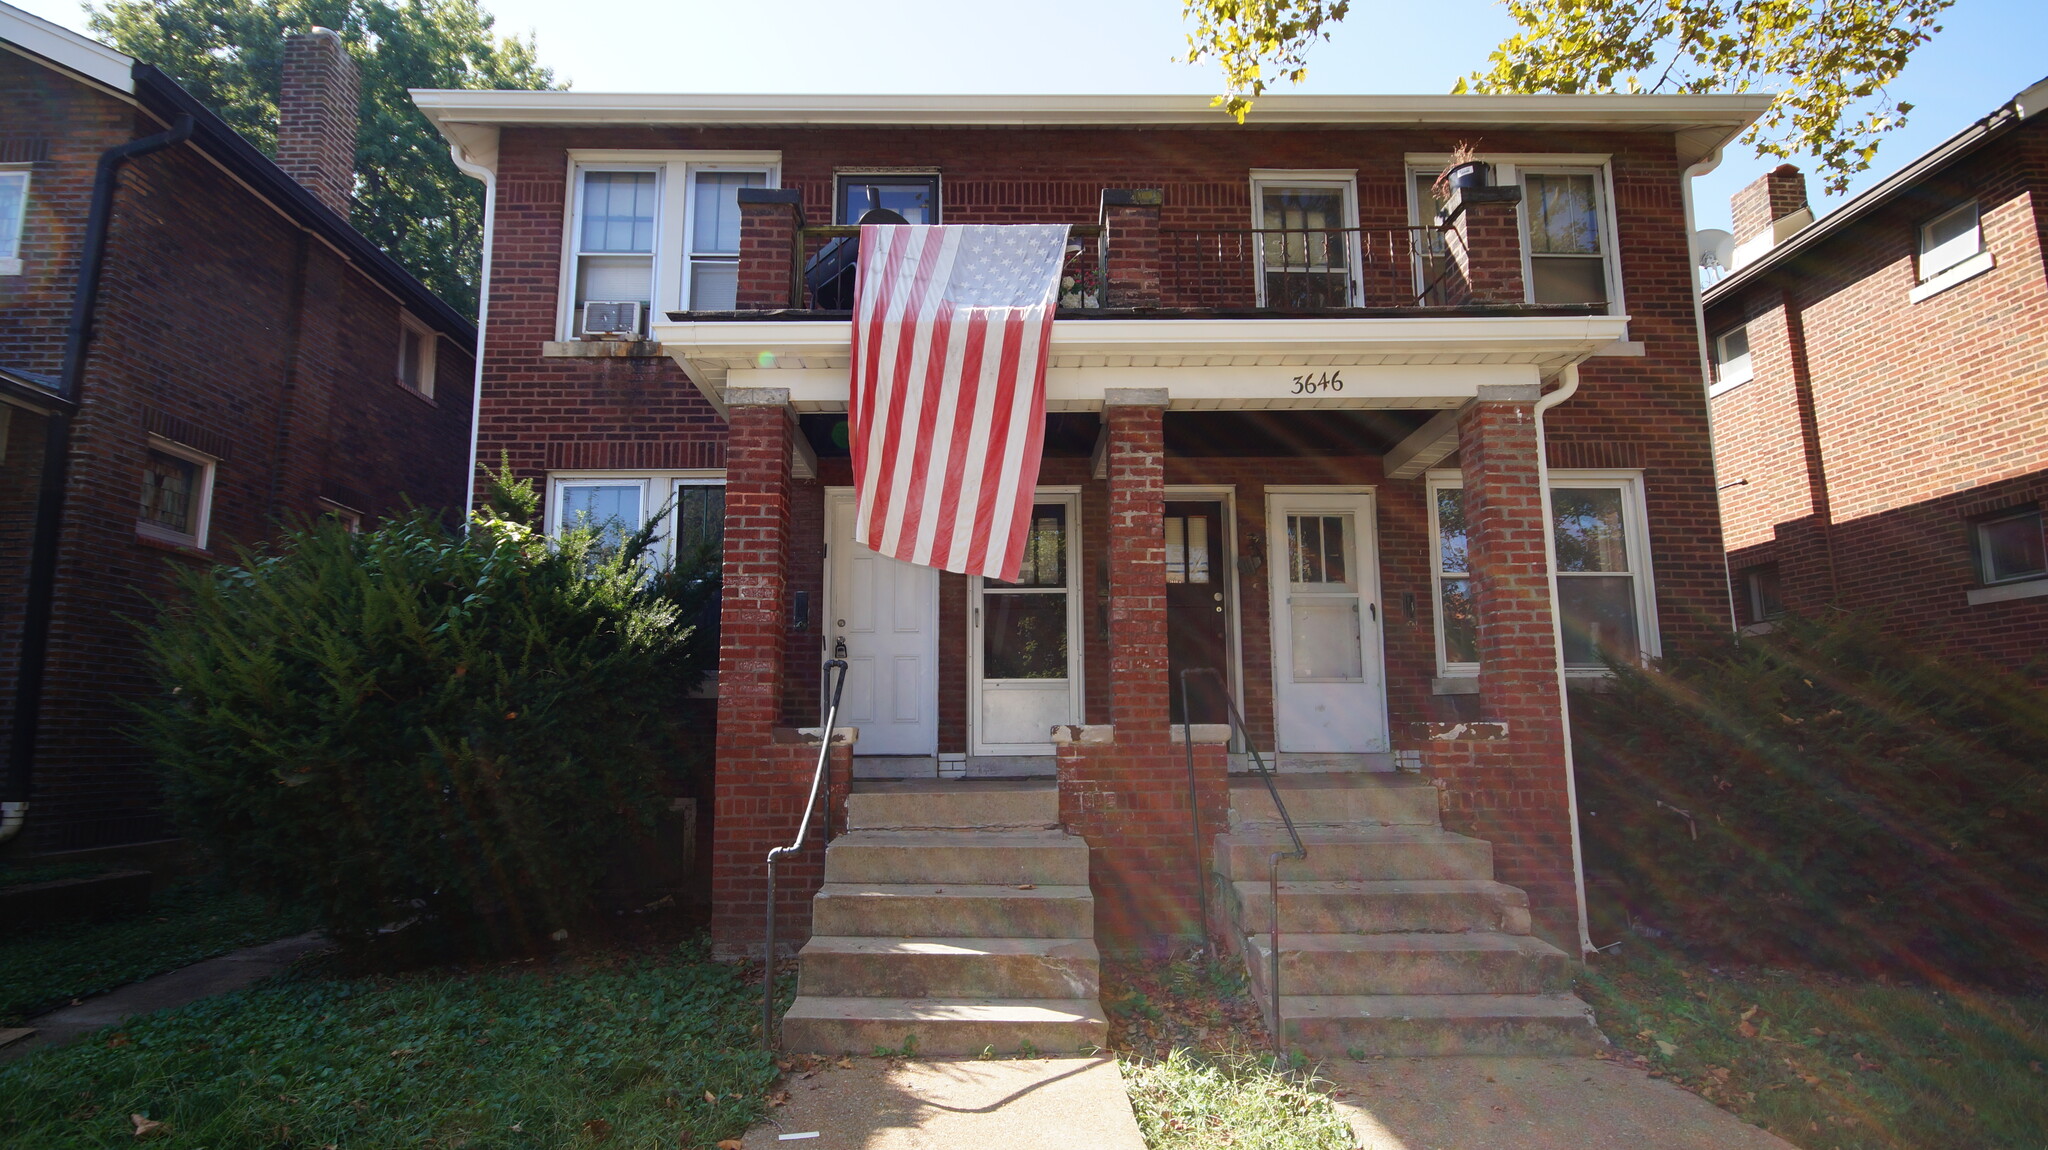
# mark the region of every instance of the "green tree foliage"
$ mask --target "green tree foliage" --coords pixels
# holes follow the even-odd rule
[[[239,566],[182,574],[179,600],[145,636],[161,695],[142,710],[138,735],[162,765],[171,806],[188,833],[261,894],[316,909],[329,932],[345,944],[367,945],[383,925],[410,920],[433,945],[481,951],[524,947],[577,920],[610,855],[609,848],[651,816],[676,732],[672,715],[716,655],[715,636],[696,622],[717,593],[716,569],[649,571],[642,559],[653,538],[645,528],[609,552],[587,531],[549,540],[510,520],[481,516],[464,537],[451,534],[425,511],[356,535],[333,523],[288,532],[274,554],[243,553]]]
[[[1778,100],[1743,139],[1765,155],[1810,157],[1834,193],[1872,164],[1881,135],[1903,125],[1912,105],[1892,99],[1888,91],[1913,51],[1941,30],[1938,19],[1954,0],[1507,0],[1508,11],[1521,29],[1493,50],[1486,69],[1458,81],[1455,91],[1551,93],[1775,91]],[[1253,99],[1268,89],[1267,65],[1281,81],[1298,82],[1306,73],[1306,54],[1348,12],[1349,0],[1185,0],[1184,13],[1196,26],[1189,36],[1188,62],[1214,59],[1224,71],[1226,93],[1216,101],[1242,120]]]
[[[1744,638],[1673,658],[1658,672],[1616,666],[1613,692],[1576,699],[1572,710],[1588,870],[1622,880],[1635,907],[1688,941],[1754,960],[1789,960],[1838,969],[2009,979],[2048,970],[2048,715],[2041,690],[2022,677],[1990,668],[1930,657],[1861,621],[1787,618],[1768,636]]]
[[[444,141],[410,100],[408,88],[544,89],[554,87],[553,74],[537,62],[533,41],[500,36],[477,0],[115,0],[89,14],[92,30],[121,50],[163,70],[267,154],[275,155],[283,39],[317,25],[340,32],[362,71],[356,161],[358,180],[352,224],[460,312],[476,314],[481,246],[482,197],[480,184],[458,172]]]

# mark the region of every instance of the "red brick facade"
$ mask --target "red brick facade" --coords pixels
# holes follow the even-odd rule
[[[1830,230],[1714,287],[1707,300],[1708,332],[1716,337],[1745,324],[1754,376],[1721,392],[1712,402],[1728,554],[1742,622],[1758,622],[1744,586],[1750,573],[1775,571],[1786,607],[1809,613],[1831,606],[1876,614],[1917,641],[2022,667],[2048,646],[2048,596],[1971,602],[1984,585],[1973,548],[1972,525],[1983,516],[2048,505],[2048,411],[2041,398],[2048,375],[2048,266],[2043,259],[2048,207],[2048,126],[2030,119],[1888,191]],[[1932,293],[1921,286],[1918,247],[1921,224],[1974,200],[1990,268]]]
[[[124,736],[122,702],[147,691],[132,625],[169,591],[170,569],[234,560],[236,546],[260,544],[284,524],[341,507],[371,522],[415,504],[455,510],[461,503],[472,388],[471,331],[459,322],[439,332],[435,392],[430,399],[397,381],[401,298],[276,204],[260,198],[193,142],[135,159],[119,175],[95,323],[70,441],[71,456],[32,804],[22,843],[34,851],[54,851],[142,841],[167,835],[148,764]],[[96,162],[105,148],[164,130],[160,119],[23,57],[0,53],[0,157],[33,156],[21,276],[0,276],[0,366],[57,377]],[[7,548],[0,609],[0,746],[11,729],[33,490],[41,473],[43,417],[15,407],[7,451],[0,459],[0,541]],[[209,538],[204,552],[144,537],[136,529],[144,463],[153,436],[216,458]]]

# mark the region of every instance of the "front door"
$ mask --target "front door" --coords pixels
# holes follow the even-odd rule
[[[1170,715],[1174,724],[1189,720],[1183,715],[1183,687],[1193,723],[1216,724],[1228,722],[1229,582],[1223,503],[1216,501],[1166,502],[1164,528]]]
[[[1366,492],[1301,490],[1270,495],[1268,526],[1275,543],[1272,617],[1276,700],[1277,751],[1300,753],[1367,753],[1387,750],[1371,496]]]
[[[1080,645],[1076,637],[1079,608],[1077,588],[1078,496],[1042,492],[1033,508],[1027,544],[1017,580],[1009,583],[976,577],[970,607],[970,649],[972,749],[976,756],[1052,756],[1051,728],[1080,721]]]
[[[937,570],[883,557],[853,539],[854,495],[850,489],[835,489],[827,493],[828,568],[827,643],[842,638],[847,646],[848,669],[838,723],[859,728],[858,755],[935,756],[937,737],[938,627]]]

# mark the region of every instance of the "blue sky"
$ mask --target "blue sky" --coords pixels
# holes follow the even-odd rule
[[[1179,0],[1037,0],[1020,5],[973,0],[896,0],[872,7],[825,0],[606,0],[601,5],[544,0],[482,0],[504,31],[536,35],[541,59],[578,88],[598,91],[1211,93],[1217,80],[1212,69],[1173,62],[1185,45]],[[1961,0],[1944,16],[1945,31],[1918,52],[1894,90],[1916,106],[1908,128],[1885,139],[1875,168],[1852,187],[1853,193],[1959,130],[2048,73],[2048,4],[2038,0]],[[1513,28],[1502,5],[1484,0],[1437,0],[1429,5],[1357,0],[1350,16],[1314,54],[1304,92],[1446,92],[1459,76],[1482,66],[1490,50]],[[1735,148],[1694,190],[1700,227],[1727,227],[1727,196],[1774,164]],[[83,30],[84,18],[76,0],[9,0],[46,18]]]

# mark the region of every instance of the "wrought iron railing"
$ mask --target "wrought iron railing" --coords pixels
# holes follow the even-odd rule
[[[836,668],[838,677],[831,690],[820,742],[819,753],[809,794],[796,834],[788,845],[774,848],[766,855],[766,915],[763,981],[763,1049],[771,1051],[777,1046],[774,1012],[776,956],[775,952],[778,903],[778,861],[802,850],[808,837],[811,820],[822,793],[827,796],[822,822],[824,844],[828,845],[831,838],[831,820],[829,790],[826,783],[838,708],[848,669],[842,649],[823,665],[828,682]]]
[[[1449,247],[1454,234],[1434,225],[1401,228],[1161,229],[1161,306],[1172,308],[1248,309],[1311,313],[1368,306],[1447,306],[1463,302]]]
[[[1274,783],[1275,773],[1262,758],[1221,673],[1213,668],[1184,668],[1180,673],[1181,710],[1189,780],[1191,815],[1195,836],[1195,853],[1203,925],[1207,929],[1207,875],[1199,873],[1201,856],[1200,827],[1194,763],[1193,716],[1189,686],[1190,675],[1214,677],[1235,737],[1242,741],[1256,773],[1264,783],[1292,845],[1291,851],[1274,851],[1268,859],[1269,951],[1268,985],[1271,1009],[1270,1022],[1276,1050],[1282,1046],[1284,1027],[1281,1012],[1279,863],[1306,859],[1307,850]]]

